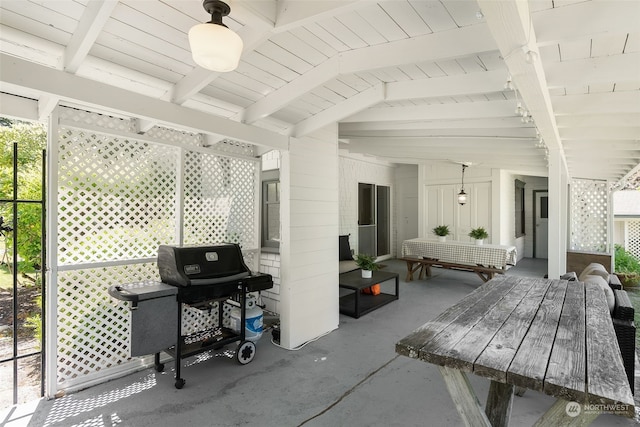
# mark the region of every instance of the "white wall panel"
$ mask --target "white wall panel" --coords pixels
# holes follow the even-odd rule
[[[281,345],[287,348],[294,348],[337,328],[339,320],[337,266],[339,223],[339,175],[337,141],[337,126],[332,126],[313,135],[298,139],[291,137],[288,151],[283,151],[281,169],[281,207],[282,239],[280,248],[282,277],[280,287]]]
[[[486,182],[484,183],[474,183],[471,187],[471,200],[469,203],[472,213],[471,224],[471,228],[484,227],[489,234],[488,242],[496,244],[500,243],[499,241],[495,241],[493,237],[492,218],[492,200],[491,183]],[[470,239],[467,235],[470,229],[465,232],[461,230],[466,238],[470,240]]]
[[[491,186],[489,182],[465,184],[465,192],[470,195],[468,203],[462,206],[457,203],[457,195],[460,186],[453,184],[426,185],[424,192],[424,233],[419,237],[435,238],[431,230],[438,225],[448,225],[452,234],[448,239],[459,241],[471,241],[467,235],[471,228],[481,226],[488,230],[491,237]]]
[[[351,247],[357,254],[358,246],[358,183],[366,183],[384,186],[389,186],[391,189],[392,207],[392,228],[391,236],[396,235],[395,226],[395,219],[393,206],[395,198],[395,167],[389,164],[372,161],[368,161],[352,157],[340,156],[340,187],[339,191],[340,197],[340,235],[350,234],[350,241]],[[392,248],[392,254],[395,254],[395,241],[393,238],[391,242]]]
[[[399,165],[396,169],[396,234],[396,240],[397,256],[400,256],[401,245],[404,240],[418,237],[418,169],[416,165]]]

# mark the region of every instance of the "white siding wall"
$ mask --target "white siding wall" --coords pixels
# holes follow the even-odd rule
[[[385,163],[362,159],[355,157],[341,155],[339,172],[340,178],[340,188],[339,192],[340,206],[340,235],[350,234],[350,241],[351,247],[357,254],[358,250],[358,183],[365,183],[391,187],[392,209],[393,210],[395,195],[395,166]],[[395,236],[395,213],[392,211],[392,223],[393,225],[392,236]],[[391,246],[392,254],[395,254],[395,240],[392,238]]]
[[[457,204],[457,194],[460,190],[461,182],[462,166],[453,165],[429,165],[420,167],[421,191],[419,205],[419,231],[420,237],[435,237],[431,230],[438,225],[448,225],[453,234],[449,239],[463,241],[471,241],[467,234],[473,228],[482,226],[490,233],[489,242],[493,243],[492,222],[492,173],[491,169],[467,168],[465,175],[465,192],[469,195],[467,203],[463,206]]]
[[[281,344],[288,348],[294,348],[338,327],[339,315],[337,278],[338,274],[338,264],[336,260],[338,252],[339,217],[338,180],[339,175],[337,141],[337,126],[332,126],[320,133],[299,139],[291,138],[289,151],[282,153],[281,176],[281,203],[282,239],[280,248],[281,264],[280,302]]]
[[[494,193],[500,212],[499,221],[494,217],[494,235],[493,244],[512,245],[516,243],[515,234],[515,179],[511,173],[504,171],[496,171],[497,178],[499,181],[497,187],[497,192]],[[521,256],[521,249],[516,245],[518,252],[518,256]]]
[[[280,282],[281,284],[280,254],[276,253],[262,252],[260,257],[259,266],[259,271],[263,273],[271,274],[273,278],[273,288],[261,292],[262,301],[265,305],[266,310],[276,313],[280,313]]]
[[[405,240],[419,237],[418,230],[418,167],[415,165],[399,165],[396,169],[396,213],[397,234],[396,243],[396,253],[399,257],[402,243]]]

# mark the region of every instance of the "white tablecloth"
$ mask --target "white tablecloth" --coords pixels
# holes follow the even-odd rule
[[[486,244],[480,245],[452,241],[442,242],[431,239],[421,238],[417,238],[404,241],[402,247],[402,256],[414,256],[435,259],[444,262],[449,262],[462,264],[477,265],[506,269],[508,265],[515,265],[517,260],[517,250],[515,246],[507,246]]]

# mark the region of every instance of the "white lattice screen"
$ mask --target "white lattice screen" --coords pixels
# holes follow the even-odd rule
[[[82,384],[83,378],[100,376],[99,371],[127,362],[129,351],[129,306],[108,296],[108,286],[145,280],[159,280],[155,259],[159,244],[175,244],[177,235],[183,235],[184,244],[200,244],[230,241],[242,244],[246,264],[251,267],[257,265],[256,174],[259,163],[250,158],[254,151],[251,145],[225,140],[214,145],[215,153],[203,152],[201,135],[156,126],[146,134],[144,140],[135,136],[135,121],[69,108],[59,108],[60,124],[58,128],[57,273],[57,388]],[[183,334],[194,333],[203,323],[217,320],[217,307],[210,311],[185,308],[183,312]],[[178,213],[178,200],[183,200],[182,214]],[[182,224],[182,234],[176,229]],[[184,165],[183,172],[179,173],[180,165]],[[131,138],[120,136],[130,133]]]
[[[570,194],[570,249],[574,250],[598,252],[606,252],[608,247],[607,232],[607,225],[609,192],[607,183],[603,181],[581,180],[576,180],[571,181]]]
[[[625,249],[636,257],[640,258],[640,220],[631,220],[625,221],[626,229],[626,234]]]

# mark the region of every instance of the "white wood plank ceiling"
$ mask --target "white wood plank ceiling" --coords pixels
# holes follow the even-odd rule
[[[549,1],[447,0],[329,1],[281,0],[230,1],[231,14],[223,21],[243,38],[245,47],[238,69],[221,75],[194,66],[186,34],[193,25],[209,20],[200,0],[6,0],[0,1],[0,91],[39,100],[39,115],[45,115],[56,103],[75,100],[101,104],[96,98],[55,85],[89,88],[88,81],[123,89],[113,92],[119,101],[102,98],[105,106],[126,105],[126,98],[138,104],[150,99],[167,111],[197,111],[196,117],[211,117],[215,125],[231,121],[238,125],[222,129],[223,136],[240,138],[248,125],[268,134],[301,136],[338,121],[341,147],[351,152],[368,154],[399,163],[438,162],[464,162],[536,175],[547,175],[547,150],[558,150],[571,177],[619,181],[638,169],[640,162],[640,2],[627,0]],[[517,101],[530,113],[534,122],[525,122],[515,112]],[[141,121],[141,132],[159,122],[152,119]],[[510,75],[516,90],[504,89]]]

